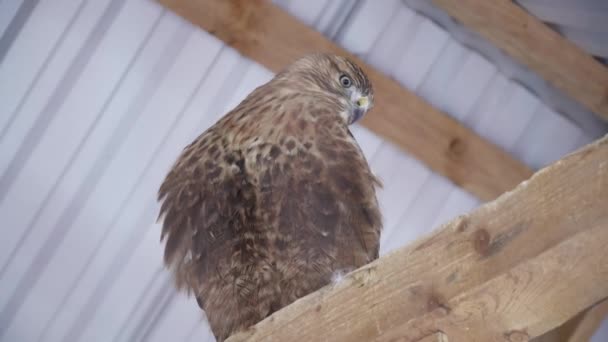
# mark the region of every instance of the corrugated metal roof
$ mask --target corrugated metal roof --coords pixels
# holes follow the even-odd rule
[[[155,192],[169,167],[183,147],[255,87],[273,77],[270,72],[149,0],[86,0],[8,1],[0,1],[0,215],[4,226],[0,252],[0,340],[5,341],[167,341],[213,340],[194,300],[175,293],[168,273],[163,269]],[[440,26],[396,0],[386,0],[381,7],[372,1],[349,2],[347,0],[276,1],[281,6],[333,39],[532,167],[539,168],[596,137],[557,113],[524,87],[501,73],[494,64],[457,41]],[[478,205],[479,201],[399,149],[358,125],[353,130],[374,170],[383,180],[386,188],[378,194],[387,226],[381,240],[383,254],[429,232],[431,228]]]

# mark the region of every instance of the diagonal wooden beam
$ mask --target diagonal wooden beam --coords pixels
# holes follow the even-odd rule
[[[447,224],[434,234],[407,247],[385,256],[347,275],[343,281],[326,287],[289,305],[247,331],[234,335],[229,342],[246,341],[425,341],[441,338],[448,341],[527,341],[559,326],[575,315],[608,296],[608,248],[608,141],[608,136],[542,170],[512,191],[466,215]]]
[[[431,0],[434,4],[505,52],[520,63],[537,73],[551,84],[602,118],[608,121],[608,69],[579,48],[520,7],[511,0]]]
[[[253,0],[159,0],[166,6],[180,15],[218,37],[245,55],[275,72],[306,53],[321,51],[345,55],[355,60],[364,67],[372,80],[376,91],[376,105],[371,113],[362,123],[373,131],[406,150],[434,170],[483,200],[492,200],[530,176],[531,172],[526,166],[445,114],[437,110],[420,98],[402,87],[397,83],[364,63],[268,1]]]

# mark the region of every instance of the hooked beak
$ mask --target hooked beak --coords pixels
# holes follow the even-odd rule
[[[351,119],[351,124],[356,122],[360,119],[362,118],[369,108],[369,98],[366,96],[360,96],[355,102],[355,107],[353,111],[353,116]]]

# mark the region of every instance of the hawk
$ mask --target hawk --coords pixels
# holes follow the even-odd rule
[[[166,239],[164,254],[165,265],[173,272],[177,288],[194,294],[201,309],[205,312],[212,331],[219,341],[258,322],[284,306],[330,283],[335,274],[348,272],[377,258],[382,221],[375,190],[381,186],[348,128],[371,108],[373,100],[372,85],[360,67],[345,57],[318,53],[305,56],[292,63],[267,83],[255,89],[237,106],[185,147],[159,188],[158,199],[162,202],[159,217],[163,219],[161,241]]]

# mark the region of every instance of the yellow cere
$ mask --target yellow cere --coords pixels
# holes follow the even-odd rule
[[[368,104],[368,97],[364,96],[365,97],[360,97],[357,101],[357,106],[362,107],[366,107]]]

